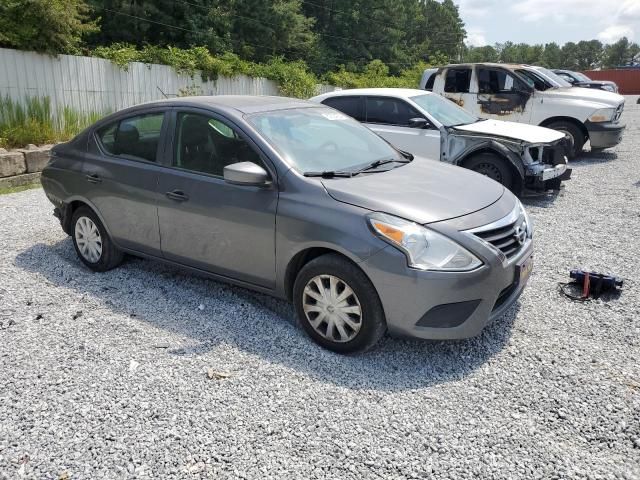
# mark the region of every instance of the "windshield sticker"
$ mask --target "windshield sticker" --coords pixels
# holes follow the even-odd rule
[[[329,120],[345,120],[349,118],[345,115],[341,113],[337,112],[330,112],[328,113],[322,113],[322,116],[328,119]]]

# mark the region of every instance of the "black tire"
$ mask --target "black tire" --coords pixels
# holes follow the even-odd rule
[[[557,121],[545,125],[545,127],[562,132],[569,136],[572,145],[568,155],[569,159],[573,159],[582,152],[586,140],[583,132],[576,124],[566,121]]]
[[[102,272],[110,270],[118,266],[122,262],[124,254],[116,248],[99,218],[89,207],[82,206],[73,213],[71,224],[71,235],[76,252],[80,260],[90,269],[97,272]],[[93,261],[85,257],[78,244],[76,229],[79,221],[84,218],[88,218],[95,226],[100,233],[101,247],[101,251],[97,260]]]
[[[545,189],[548,190],[550,189],[555,190],[560,190],[562,182],[562,180],[558,177],[553,179],[545,181]]]
[[[317,343],[325,348],[341,354],[358,353],[371,349],[382,337],[386,331],[386,324],[384,312],[376,290],[372,283],[362,271],[347,259],[337,254],[326,254],[312,260],[301,269],[296,278],[293,291],[293,300],[299,322],[308,335]],[[303,304],[309,298],[305,290],[308,284],[315,278],[323,275],[330,275],[336,277],[352,290],[361,310],[361,315],[359,319],[359,329],[353,338],[343,342],[331,340],[315,330],[305,312]],[[354,333],[353,329],[348,332]]]
[[[478,173],[485,175],[501,184],[508,189],[512,191],[514,186],[512,169],[504,158],[492,153],[485,152],[473,156],[464,162],[463,166]]]

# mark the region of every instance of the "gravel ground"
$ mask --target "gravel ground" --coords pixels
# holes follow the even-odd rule
[[[135,258],[107,274],[91,274],[76,258],[70,239],[61,232],[41,189],[0,197],[0,478],[252,478],[322,478],[358,479],[367,478],[640,478],[640,311],[638,243],[640,227],[640,107],[629,97],[624,118],[629,126],[622,144],[604,154],[587,154],[573,164],[574,177],[557,196],[527,200],[536,228],[536,268],[519,305],[473,340],[454,342],[423,342],[385,339],[375,351],[356,357],[341,357],[316,347],[293,325],[291,308],[285,303],[242,289],[191,276],[171,267]],[[616,273],[627,281],[620,297],[578,304],[558,295],[557,286],[575,266]]]

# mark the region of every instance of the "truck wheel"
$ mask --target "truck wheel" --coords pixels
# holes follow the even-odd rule
[[[557,121],[544,126],[546,127],[566,134],[569,138],[571,145],[570,151],[568,155],[569,159],[573,159],[582,152],[585,142],[584,134],[583,133],[578,126],[571,122],[563,121]]]
[[[293,288],[293,299],[299,322],[309,336],[317,343],[325,348],[342,354],[362,352],[372,348],[386,332],[385,314],[375,288],[362,270],[348,260],[336,254],[327,254],[316,258],[305,265],[298,274]]]
[[[511,190],[513,186],[513,175],[510,167],[503,158],[491,153],[481,153],[474,156],[464,162],[463,166],[478,173],[485,175],[501,184],[506,188]]]

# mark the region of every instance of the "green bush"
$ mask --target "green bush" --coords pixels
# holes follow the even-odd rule
[[[164,47],[146,46],[140,49],[128,44],[117,43],[108,47],[98,47],[93,52],[94,56],[107,59],[126,70],[130,62],[139,62],[149,64],[160,64],[172,66],[180,74],[185,74],[193,77],[197,72],[201,74],[203,81],[214,80],[221,76],[234,76],[240,74],[256,77],[262,77],[275,81],[278,85],[283,95],[304,98],[314,95],[318,80],[303,61],[287,62],[281,57],[272,58],[269,62],[261,64],[243,60],[235,54],[229,52],[218,56],[213,56],[206,47],[193,47],[189,49],[183,49],[172,47]]]
[[[6,96],[0,98],[0,147],[21,147],[31,144],[45,144],[68,140],[103,116],[106,112],[82,113],[68,107],[61,108],[58,117],[53,114],[49,97],[26,97],[24,102],[17,102]]]

